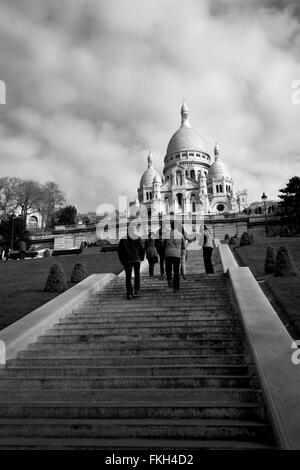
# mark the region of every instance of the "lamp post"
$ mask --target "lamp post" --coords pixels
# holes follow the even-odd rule
[[[240,207],[241,203],[240,196],[238,196],[237,199],[238,209],[240,214]]]
[[[15,213],[12,213],[12,224],[11,239],[11,250],[13,250],[13,246],[14,230],[14,225]]]
[[[266,205],[267,197],[265,193],[263,191],[263,195],[262,193],[261,199],[264,205],[265,221],[265,232],[267,236],[268,231],[268,227],[267,225],[268,223],[267,218],[267,214]]]

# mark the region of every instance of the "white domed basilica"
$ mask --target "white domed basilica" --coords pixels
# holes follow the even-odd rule
[[[190,126],[189,117],[189,109],[184,101],[181,108],[181,126],[174,134],[169,142],[164,160],[163,177],[156,171],[153,165],[153,157],[150,151],[148,158],[148,167],[142,176],[138,190],[138,202],[143,204],[154,214],[180,213],[191,214],[201,214],[206,215],[211,214],[237,212],[247,207],[247,190],[235,193],[233,181],[229,170],[220,157],[220,153],[217,143],[215,146],[213,163],[200,134]]]

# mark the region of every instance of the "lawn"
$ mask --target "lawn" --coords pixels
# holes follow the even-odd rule
[[[296,277],[276,277],[271,274],[266,275],[264,272],[264,266],[267,246],[273,246],[276,250],[283,245],[287,246],[291,254],[300,273],[300,238],[279,238],[259,239],[252,245],[234,248],[234,252],[240,265],[249,267],[268,297],[274,297],[274,306],[278,312],[291,334],[298,333],[300,339],[300,275]]]
[[[122,269],[116,252],[101,253],[99,248],[88,248],[80,255],[69,255],[54,257],[0,262],[0,330],[4,328],[45,303],[54,298],[58,294],[52,293],[47,293],[43,291],[49,270],[53,263],[58,262],[63,266],[67,280],[69,280],[74,265],[79,262],[83,262],[87,268],[88,274],[112,272],[118,274]],[[72,287],[70,281],[67,286]]]

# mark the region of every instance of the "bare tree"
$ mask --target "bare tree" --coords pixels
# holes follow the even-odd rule
[[[42,186],[38,183],[32,180],[20,180],[20,183],[17,188],[17,197],[18,205],[21,209],[21,215],[25,221],[28,214],[31,210],[36,210],[39,208],[42,201]]]
[[[12,215],[16,210],[19,206],[19,203],[17,195],[19,186],[21,184],[21,180],[18,178],[6,177],[2,177],[0,180],[0,219],[3,220]]]
[[[51,218],[55,212],[65,204],[65,196],[57,184],[51,181],[47,182],[43,185],[33,180],[23,180],[19,178],[2,177],[0,180],[0,220],[4,220],[13,215],[16,210],[20,211],[23,221],[25,222],[28,214],[32,211],[37,211],[41,212],[43,220],[43,226],[50,227],[51,223]]]
[[[63,193],[59,187],[59,185],[51,181],[48,181],[43,185],[42,190],[42,195],[41,208],[46,229],[49,228],[51,224],[51,219],[57,209],[64,205],[66,201]]]

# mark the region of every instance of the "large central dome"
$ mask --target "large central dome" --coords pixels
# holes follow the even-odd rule
[[[182,117],[181,126],[174,134],[170,140],[167,149],[167,154],[168,156],[174,153],[183,151],[184,150],[199,151],[206,152],[205,144],[202,138],[198,133],[198,132],[191,127],[189,121],[189,111],[187,106],[185,102],[184,102],[181,109],[181,115]]]

